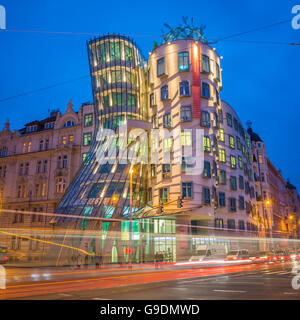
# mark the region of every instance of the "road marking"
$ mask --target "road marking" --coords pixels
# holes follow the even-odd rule
[[[215,289],[213,291],[219,292],[223,292],[238,293],[244,293],[247,291],[233,290],[227,290]]]
[[[73,295],[63,293],[59,293],[59,295],[67,297],[69,297]]]
[[[113,299],[101,298],[92,298],[92,300],[111,300]]]

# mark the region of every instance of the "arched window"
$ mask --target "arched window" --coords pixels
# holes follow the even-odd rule
[[[64,193],[65,191],[66,186],[65,179],[63,178],[58,178],[56,182],[56,192],[59,193]]]
[[[65,122],[64,127],[70,127],[74,126],[74,122],[71,120],[69,120]]]

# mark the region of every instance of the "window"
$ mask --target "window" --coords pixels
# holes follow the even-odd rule
[[[67,168],[67,155],[64,155],[63,157],[62,164],[62,168]]]
[[[240,156],[238,156],[239,168],[242,169],[243,169],[243,164],[242,157]]]
[[[188,96],[190,96],[190,89],[189,82],[187,81],[183,81],[179,83],[179,93],[181,97]]]
[[[84,162],[87,156],[87,153],[83,153],[82,156],[82,162]]]
[[[172,138],[164,138],[163,141],[163,152],[172,152]]]
[[[89,114],[85,114],[84,117],[84,127],[88,127],[93,125],[93,114],[91,113]]]
[[[264,163],[263,160],[263,155],[262,154],[258,154],[258,156],[259,164],[263,164]]]
[[[166,112],[164,116],[163,117],[163,124],[164,128],[171,128],[172,125],[171,120],[171,114],[169,111],[167,114]]]
[[[211,176],[211,169],[210,162],[208,161],[204,161],[204,165],[203,176],[205,178],[210,178]]]
[[[92,133],[84,133],[83,136],[83,145],[85,146],[89,146],[91,143],[92,137]]]
[[[227,124],[228,126],[232,127],[232,115],[228,113],[226,114]]]
[[[204,204],[210,204],[210,189],[208,188],[203,188],[203,200]]]
[[[42,151],[43,149],[44,141],[42,140],[40,140],[39,147],[39,151]]]
[[[209,85],[208,83],[202,82],[202,87],[201,96],[204,98],[208,98],[208,99],[210,98],[210,94]]]
[[[239,178],[239,189],[243,190],[244,188],[244,180],[243,176],[240,175]]]
[[[151,164],[151,178],[156,177],[156,165],[155,164]]]
[[[168,86],[166,85],[162,87],[161,90],[161,101],[163,101],[169,99],[168,90]]]
[[[157,60],[157,76],[159,77],[165,74],[165,59],[163,58],[161,58]]]
[[[220,100],[219,93],[217,89],[215,87],[215,92],[216,102],[219,106]]]
[[[235,149],[235,140],[233,136],[229,135],[229,144],[231,149]]]
[[[44,160],[43,165],[43,171],[44,173],[47,172],[47,167],[48,161],[46,160]]]
[[[60,155],[57,159],[57,169],[60,169],[62,166],[62,158]]]
[[[210,61],[208,56],[204,55],[202,55],[202,72],[209,73],[210,73]]]
[[[218,137],[219,141],[224,142],[225,140],[224,129],[219,129],[219,133]]]
[[[62,136],[62,144],[66,145],[65,144],[67,143],[67,137],[66,136]]]
[[[69,120],[65,122],[64,127],[73,127],[74,126],[74,122],[71,120]]]
[[[181,133],[181,145],[184,146],[192,146],[192,130],[190,129],[186,129],[188,130],[182,130]]]
[[[201,111],[201,126],[206,127],[210,127],[210,116],[209,112],[205,111]]]
[[[124,105],[124,97],[123,93],[119,92],[113,92],[112,94],[113,106],[120,106]]]
[[[186,183],[182,183],[182,198],[187,199],[191,199],[192,197],[192,182],[184,182]]]
[[[204,152],[211,152],[211,146],[210,137],[204,136],[203,138],[203,142]]]
[[[56,192],[59,193],[63,193],[65,190],[66,186],[65,179],[63,178],[58,178],[56,182]]]
[[[223,229],[224,227],[223,219],[215,218],[215,228]]]
[[[239,129],[238,122],[236,118],[234,118],[233,121],[234,128],[237,132]]]
[[[244,202],[244,197],[243,196],[239,196],[239,208],[240,210],[244,210],[245,207]]]
[[[239,220],[239,229],[241,230],[245,230],[245,224],[243,220]]]
[[[160,188],[159,191],[160,199],[160,203],[164,203],[168,202],[169,197],[168,188]]]
[[[31,147],[32,143],[30,142],[28,142],[27,151],[28,153],[31,152]]]
[[[34,126],[29,126],[26,128],[26,132],[28,133],[32,132],[37,131],[37,125],[32,125]]]
[[[47,140],[49,139],[45,140],[45,150],[48,150],[49,148],[49,140]]]
[[[184,71],[189,70],[189,53],[187,52],[180,52],[178,55],[178,70],[180,71]]]
[[[239,137],[236,137],[237,143],[237,149],[240,150],[241,150],[241,141]]]
[[[39,173],[41,172],[41,168],[42,162],[40,161],[38,161],[37,164],[36,172]]]
[[[232,169],[236,169],[236,157],[232,155],[230,157],[230,165]]]
[[[49,129],[54,127],[54,122],[47,122],[49,123],[45,123],[45,129]]]
[[[191,170],[194,166],[193,159],[189,157],[182,157],[182,164],[181,168],[182,172],[190,172]]]
[[[170,177],[171,173],[171,168],[170,164],[162,164],[162,174],[163,178],[166,178]]]
[[[231,190],[235,191],[236,189],[237,191],[237,181],[235,176],[231,176],[230,179],[230,184]]]
[[[217,80],[221,81],[220,80],[220,67],[218,63],[217,62],[215,63],[216,69],[216,74]]]
[[[219,170],[219,183],[223,185],[226,185],[226,171],[224,170]]]
[[[24,175],[28,175],[29,173],[29,163],[26,163],[25,166]]]
[[[20,163],[19,169],[19,173],[18,171],[19,176],[23,175],[23,166],[25,165],[21,164]]]
[[[149,97],[149,101],[150,107],[153,107],[155,104],[155,98],[154,93],[151,93]]]
[[[219,161],[222,162],[226,162],[226,158],[225,149],[223,149],[219,148]]]
[[[192,121],[192,108],[189,104],[189,106],[181,106],[181,121],[184,122],[188,121]]]
[[[225,207],[226,203],[225,193],[223,192],[219,192],[219,206],[221,207]]]
[[[72,144],[74,140],[74,136],[73,135],[69,135],[69,144]]]
[[[158,128],[158,123],[157,114],[154,114],[152,117],[152,122],[153,128],[156,128],[154,129]]]
[[[236,199],[234,198],[230,198],[230,211],[235,212],[236,212]]]

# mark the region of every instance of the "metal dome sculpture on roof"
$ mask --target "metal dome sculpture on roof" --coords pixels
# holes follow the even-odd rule
[[[165,43],[176,40],[187,39],[193,39],[201,42],[207,44],[207,40],[205,38],[203,34],[203,30],[207,27],[204,25],[200,25],[200,27],[194,27],[193,22],[193,18],[191,18],[191,25],[188,24],[187,17],[182,17],[184,23],[180,26],[175,28],[170,27],[168,24],[164,23],[164,26],[169,29],[170,29],[169,32],[165,33],[163,29],[162,31],[163,35],[163,43]]]

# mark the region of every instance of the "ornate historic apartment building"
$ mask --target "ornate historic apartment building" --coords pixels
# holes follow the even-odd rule
[[[7,121],[2,132],[0,132],[0,188],[2,213],[1,218],[1,227],[40,227],[51,224],[51,218],[37,213],[54,213],[59,202],[80,166],[89,149],[92,140],[94,128],[94,109],[92,104],[85,104],[80,107],[79,111],[75,113],[71,100],[64,114],[54,110],[45,120],[29,122],[20,130],[11,132]],[[15,246],[20,248],[23,241],[19,238]],[[26,214],[27,210],[33,214]]]

